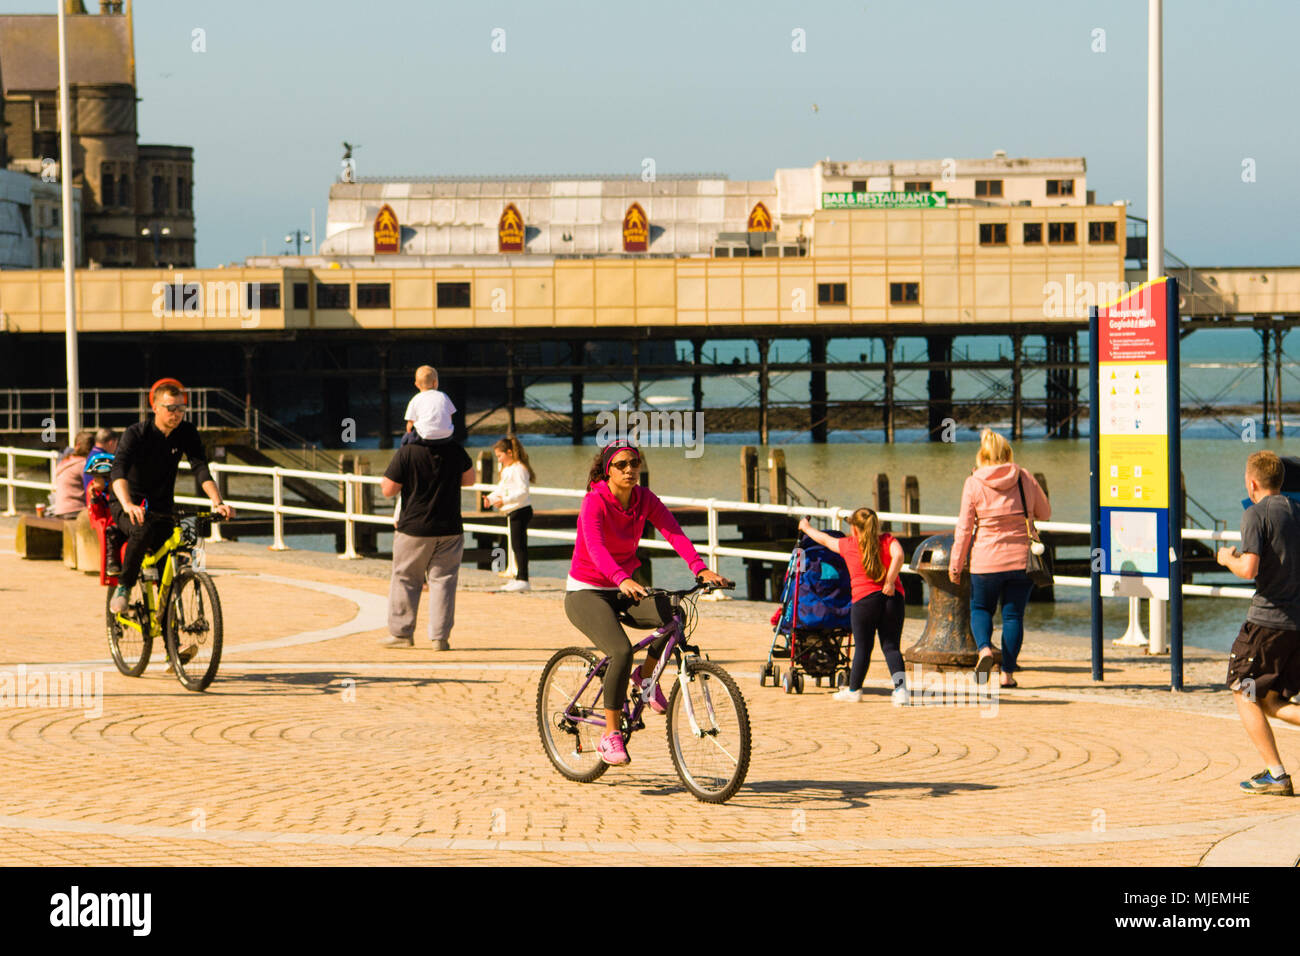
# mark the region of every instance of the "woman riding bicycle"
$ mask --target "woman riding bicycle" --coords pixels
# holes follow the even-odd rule
[[[643,606],[639,603],[649,592],[631,577],[640,564],[634,554],[648,520],[663,536],[699,579],[708,585],[725,586],[731,582],[707,568],[674,517],[656,495],[638,484],[642,455],[631,443],[616,440],[603,448],[592,462],[587,481],[589,490],[580,507],[575,548],[568,577],[565,610],[569,619],[610,660],[604,683],[606,729],[596,749],[607,764],[623,764],[629,761],[620,730],[620,716],[630,675],[638,682],[642,694],[656,714],[666,712],[668,702],[657,684],[650,680],[663,646],[662,640],[649,645],[644,663],[632,672],[632,644],[619,621],[620,613],[629,616],[638,628],[659,628],[671,619],[672,605],[661,596]]]

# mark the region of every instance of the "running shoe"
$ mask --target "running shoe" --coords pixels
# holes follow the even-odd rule
[[[611,765],[618,765],[630,763],[630,758],[626,751],[621,733],[616,732],[604,734],[597,745],[597,751],[605,763]]]
[[[891,694],[891,701],[894,706],[903,707],[910,705],[910,694],[908,688],[904,685],[900,685],[893,690]]]
[[[530,590],[530,582],[516,579],[511,581],[499,589],[501,592],[522,592]]]
[[[838,701],[861,702],[863,695],[861,690],[851,690],[847,687],[844,687],[832,695],[832,699]]]
[[[120,585],[115,588],[109,604],[109,610],[114,614],[120,614],[126,609],[128,601],[128,589]]]
[[[642,696],[647,699],[650,707],[656,714],[665,714],[667,709],[667,699],[657,683],[653,686],[652,694],[649,679],[642,680],[640,666],[634,669],[632,677],[641,691]]]
[[[1285,773],[1276,778],[1266,769],[1247,780],[1240,783],[1241,788],[1245,793],[1287,796],[1294,796],[1292,781],[1290,775]]]

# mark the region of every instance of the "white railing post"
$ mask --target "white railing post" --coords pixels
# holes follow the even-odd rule
[[[272,469],[273,485],[273,543],[269,550],[278,551],[290,550],[283,541],[283,490],[281,470],[278,466]]]
[[[15,495],[16,489],[14,484],[15,478],[15,457],[12,451],[6,453],[7,497],[7,506],[4,516],[12,516],[16,514],[16,499]]]
[[[355,549],[355,524],[353,520],[354,500],[354,484],[351,475],[344,475],[345,487],[344,503],[345,523],[345,552],[338,557],[341,559],[356,559],[360,558]]]
[[[720,560],[717,550],[719,546],[719,516],[716,499],[710,498],[705,503],[706,508],[707,542],[706,551],[708,555],[708,567],[716,573],[720,573],[719,568]],[[730,596],[722,591],[713,591],[701,595],[702,600],[718,601],[729,600]]]
[[[1166,601],[1153,598],[1149,602],[1149,644],[1148,653],[1152,655],[1160,655],[1166,652],[1165,638],[1166,624]],[[1170,587],[1182,586],[1177,573],[1170,578]]]
[[[221,533],[219,521],[215,520],[210,522],[210,534],[206,540],[210,543],[219,543],[224,541]],[[213,475],[214,480],[220,472],[221,466],[216,463],[210,464],[210,470]]]

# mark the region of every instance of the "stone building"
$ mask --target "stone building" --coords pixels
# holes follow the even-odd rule
[[[193,159],[191,147],[137,143],[135,60],[130,0],[100,0],[98,14],[88,14],[81,0],[64,0],[68,34],[70,94],[73,107],[73,183],[82,189],[83,264],[112,268],[194,266]],[[49,14],[0,15],[0,89],[3,95],[3,131],[0,135],[0,162],[8,168],[38,175],[59,162],[57,16]]]

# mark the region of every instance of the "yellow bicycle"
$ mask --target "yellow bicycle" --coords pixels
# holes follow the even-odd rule
[[[203,570],[203,554],[200,543],[211,531],[212,512],[201,511],[187,515],[170,515],[176,527],[160,548],[142,560],[140,577],[128,597],[127,607],[116,615],[106,607],[108,639],[112,659],[121,674],[138,678],[148,666],[154,639],[163,637],[170,667],[186,690],[203,691],[217,675],[222,647],[222,615],[218,593],[211,577]],[[112,598],[113,588],[108,589],[108,601]]]

